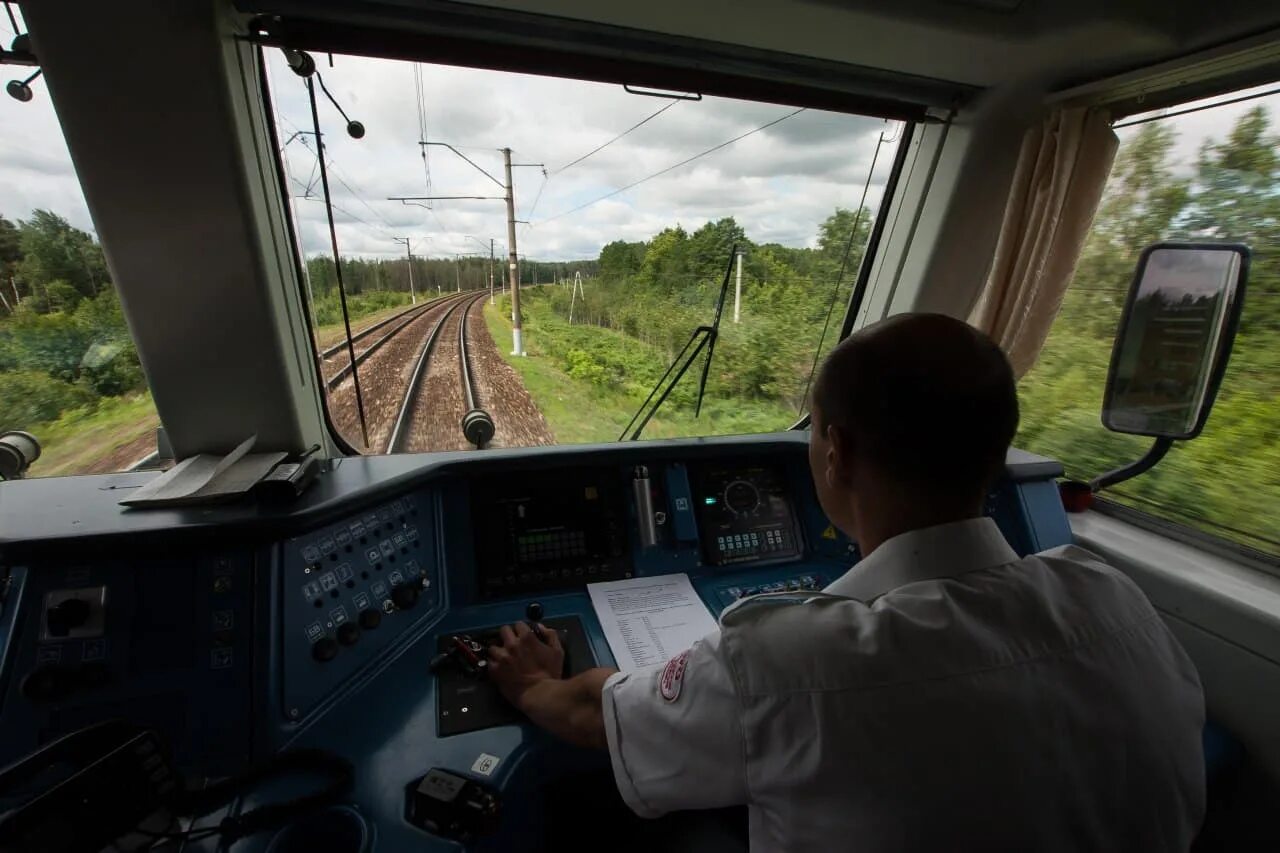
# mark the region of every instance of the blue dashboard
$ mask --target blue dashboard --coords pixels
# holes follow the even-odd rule
[[[574,775],[607,772],[608,757],[557,743],[511,713],[480,719],[485,700],[468,681],[447,691],[431,663],[460,636],[479,636],[499,625],[524,619],[535,601],[548,623],[578,628],[574,669],[615,663],[587,597],[587,583],[685,572],[714,614],[739,597],[770,590],[821,588],[858,561],[858,548],[824,518],[808,475],[805,433],[661,441],[601,446],[346,459],[336,462],[304,496],[289,504],[126,511],[116,502],[152,474],[23,481],[0,486],[0,766],[61,735],[97,720],[122,717],[160,732],[187,780],[213,780],[288,747],[318,747],[346,757],[355,767],[354,789],[342,817],[355,849],[536,849],[551,783]],[[990,494],[987,509],[1016,550],[1025,554],[1071,541],[1054,480],[1062,468],[1048,460],[1011,450],[1006,475]],[[481,784],[502,806],[496,830],[465,845],[423,828],[406,810],[406,791],[434,767]],[[236,843],[235,850],[292,849],[267,832]],[[269,785],[229,806],[232,812],[278,793]]]

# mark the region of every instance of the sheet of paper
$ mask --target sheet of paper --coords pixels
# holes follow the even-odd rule
[[[717,629],[717,622],[698,596],[685,573],[590,584],[588,590],[595,611],[620,670],[629,672],[666,661]]]
[[[128,506],[158,506],[197,503],[244,492],[288,454],[280,453],[248,454],[256,440],[256,435],[248,438],[226,455],[200,454],[184,460],[167,472],[155,478],[118,503]]]

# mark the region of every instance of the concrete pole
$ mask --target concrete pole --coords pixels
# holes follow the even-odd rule
[[[489,279],[490,301],[491,306],[495,304],[494,297],[494,241],[491,237],[490,242],[490,258]]]
[[[523,344],[522,315],[520,307],[515,212],[510,148],[503,148],[505,174],[505,199],[508,215],[508,271],[511,289],[512,307],[513,344],[512,355],[521,356],[525,355]]]
[[[743,262],[743,254],[740,250],[737,255],[735,294],[733,321],[736,325],[740,320],[740,309]]]

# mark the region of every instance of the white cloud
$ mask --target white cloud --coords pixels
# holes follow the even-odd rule
[[[662,100],[631,95],[612,85],[438,66],[422,66],[428,138],[453,144],[490,174],[502,178],[501,146],[512,147],[516,161],[545,163],[552,175],[546,182],[537,168],[515,169],[517,216],[532,222],[517,229],[521,255],[546,260],[593,258],[611,239],[641,240],[676,222],[691,230],[710,220],[733,215],[754,241],[813,246],[819,224],[837,207],[856,207],[879,134],[888,128],[882,120],[809,110],[675,170],[569,215],[557,216],[791,112],[789,107],[714,99],[678,103],[621,140],[563,172],[555,171],[666,105]],[[331,180],[340,250],[348,255],[394,257],[404,251],[391,237],[411,236],[416,254],[484,253],[490,237],[506,244],[505,206],[499,201],[439,201],[431,209],[387,200],[388,196],[429,194],[421,155],[413,64],[337,56],[334,69],[319,55],[320,74],[349,116],[364,123],[368,133],[359,141],[346,136],[341,118],[320,92],[319,109],[332,169]],[[94,230],[46,90],[37,81],[35,100],[25,104],[0,97],[0,215],[24,219],[38,206],[58,211],[78,227]],[[308,254],[329,252],[329,238],[311,136],[294,138],[287,147],[302,243]],[[303,81],[290,72],[277,51],[267,51],[282,141],[312,125]],[[448,149],[430,148],[431,194],[501,196],[501,189]],[[1188,165],[1205,134],[1221,134],[1250,103],[1175,119],[1181,132],[1177,156]],[[892,149],[881,151],[867,199],[877,205],[892,161]],[[1280,117],[1280,97],[1263,100]]]

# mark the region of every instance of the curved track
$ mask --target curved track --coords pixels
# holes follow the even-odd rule
[[[420,308],[396,316],[393,321],[366,338],[366,345],[356,354],[369,440],[367,446],[361,442],[360,419],[349,360],[324,380],[332,420],[337,430],[362,452],[381,452],[385,447],[401,406],[401,401],[412,380],[413,369],[439,319],[460,303],[475,298],[468,292],[438,299]]]
[[[467,339],[468,318],[472,308],[488,295],[484,292],[454,300],[435,322],[416,360],[393,427],[384,448],[390,453],[432,450],[465,450],[475,446],[463,433],[463,417],[481,406]],[[488,441],[480,441],[482,448]]]

